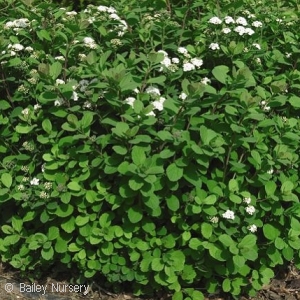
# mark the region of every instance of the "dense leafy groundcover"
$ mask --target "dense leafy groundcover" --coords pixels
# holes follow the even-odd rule
[[[300,76],[298,69],[299,45],[297,1],[277,1],[274,7],[255,1],[183,1],[178,4],[168,1],[126,1],[87,7],[79,12],[57,7],[50,3],[33,4],[29,1],[1,1],[0,34],[0,131],[1,182],[0,197],[1,216],[0,247],[1,259],[33,278],[41,275],[52,267],[77,270],[73,282],[90,282],[100,275],[116,289],[121,289],[124,282],[137,295],[150,296],[160,291],[172,294],[173,300],[188,299],[204,299],[203,293],[211,293],[220,290],[237,298],[244,293],[252,296],[273,277],[277,267],[292,261],[300,268],[299,140]]]

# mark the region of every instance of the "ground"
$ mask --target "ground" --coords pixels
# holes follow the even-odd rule
[[[18,276],[19,273],[2,265],[0,269],[0,299],[3,300],[80,300],[84,299],[103,300],[166,300],[171,298],[167,296],[163,297],[143,299],[137,298],[128,293],[124,294],[114,294],[104,289],[96,284],[89,288],[87,295],[79,292],[77,293],[68,291],[62,292],[52,291],[49,287],[53,285],[63,287],[69,284],[64,280],[56,280],[50,277],[46,278],[40,282],[35,283],[43,286],[47,285],[47,290],[44,296],[42,290],[40,293],[26,292],[20,292],[20,282],[25,283],[24,279],[20,279]],[[300,300],[300,271],[296,269],[291,265],[286,272],[277,275],[270,284],[266,286],[259,292],[255,298],[240,297],[242,298],[239,300]],[[205,300],[232,300],[232,298],[216,294],[214,295],[206,295]],[[5,289],[9,288],[13,285],[14,290],[9,294]],[[26,282],[27,286],[35,287],[32,283]]]

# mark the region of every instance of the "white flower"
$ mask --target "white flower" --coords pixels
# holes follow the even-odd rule
[[[96,44],[93,38],[87,37],[86,36],[83,40],[84,44],[88,47],[92,49],[95,49],[96,48]]]
[[[22,110],[22,114],[25,116],[29,115],[30,111],[27,107],[26,109]]]
[[[246,211],[248,214],[253,215],[255,211],[255,207],[251,205],[250,205],[246,207]]]
[[[92,106],[91,102],[87,101],[85,101],[84,105],[83,103],[83,108],[88,108],[89,110]]]
[[[227,34],[231,32],[231,29],[229,28],[223,28],[222,31],[224,34]]]
[[[175,57],[176,58],[172,58],[172,63],[177,64],[179,63],[179,59]]]
[[[249,197],[245,197],[243,200],[244,203],[249,204],[251,203],[251,198]]]
[[[166,57],[162,60],[164,61],[160,61],[162,62],[160,63],[166,67],[169,67],[171,65],[171,61],[170,58]]]
[[[89,16],[88,21],[90,24],[94,23],[95,19],[95,17],[90,17]]]
[[[253,233],[257,231],[257,226],[253,224],[254,225],[250,225],[248,228],[249,231]]]
[[[268,106],[266,106],[262,109],[265,111],[269,111],[271,108]]]
[[[15,56],[16,54],[16,52],[15,51],[11,51],[10,54],[11,56]]]
[[[77,15],[77,12],[75,11],[69,11],[71,12],[66,12],[66,15],[70,16],[74,16]]]
[[[11,48],[16,51],[20,51],[24,49],[24,46],[20,44],[14,44],[14,46],[13,44]]]
[[[80,81],[79,82],[79,88],[81,92],[84,92],[86,90],[89,83],[89,81],[84,79]]]
[[[146,89],[146,93],[150,94],[152,97],[160,96],[160,92],[159,89],[156,88],[152,86],[151,86]]]
[[[73,92],[71,99],[75,100],[73,101],[78,101],[79,97],[78,98],[78,93],[74,91]]]
[[[64,61],[65,61],[65,58],[62,56],[57,56],[56,55],[55,60]]]
[[[152,111],[148,113],[147,112],[146,116],[156,116],[154,112]]]
[[[255,32],[250,28],[245,28],[245,33],[249,35],[253,35]]]
[[[211,43],[209,46],[210,49],[215,50],[219,50],[220,48],[218,43]]]
[[[237,18],[236,23],[241,25],[246,26],[247,24],[247,20],[243,17],[238,17],[238,20]]]
[[[167,52],[163,50],[159,50],[159,51],[156,52],[158,53],[162,53],[164,56],[165,57],[169,56],[168,55],[168,53]]]
[[[132,97],[129,97],[125,99],[125,102],[132,107],[133,107],[133,105],[136,99]]]
[[[272,168],[270,169],[266,172],[270,175],[272,175],[274,173],[274,169]]]
[[[32,52],[34,49],[32,47],[28,46],[25,48],[25,51]]]
[[[219,219],[217,216],[212,217],[210,219],[211,223],[218,223]]]
[[[120,20],[120,18],[117,14],[113,13],[109,15],[109,18],[116,20]]]
[[[261,50],[261,46],[257,43],[253,43],[252,45],[258,49]]]
[[[108,8],[107,6],[103,6],[101,5],[97,7],[97,10],[103,12],[107,12]]]
[[[178,50],[179,53],[184,54],[188,54],[188,53],[187,49],[183,47],[179,47]]]
[[[20,184],[17,189],[20,191],[21,191],[25,190],[25,186],[22,184]]]
[[[225,22],[226,24],[235,23],[234,19],[230,16],[226,16],[225,18]]]
[[[182,92],[179,97],[179,99],[185,100],[187,98],[187,94],[183,92]]]
[[[258,21],[254,21],[252,24],[252,26],[257,27],[255,28],[262,27],[262,22]]]
[[[60,79],[56,79],[56,85],[66,84],[65,83],[65,81]]]
[[[33,178],[30,182],[31,185],[39,185],[39,179],[35,178]]]
[[[260,58],[256,58],[255,60],[257,64],[261,65],[261,59]]]
[[[140,92],[136,87],[133,91],[137,94],[140,93]]]
[[[41,107],[41,105],[37,104],[36,105],[35,103],[34,108],[35,111],[40,109]]]
[[[232,219],[233,221],[234,217],[235,219],[234,212],[230,210],[227,210],[226,212],[222,214],[222,217],[226,219]]]
[[[233,30],[238,33],[240,34],[238,35],[243,35],[245,32],[245,28],[242,26],[238,26]]]
[[[205,77],[201,80],[201,84],[202,82],[205,86],[206,85],[212,81],[206,77]]]
[[[290,53],[286,53],[286,57],[288,58],[293,54]]]
[[[55,100],[54,105],[57,106],[61,106],[63,102],[62,99],[57,99],[59,100]]]
[[[203,64],[203,60],[198,58],[192,58],[191,61],[192,64],[198,68],[200,68]]]
[[[277,18],[276,20],[278,23],[282,23],[284,21],[281,19]]]
[[[222,22],[222,20],[215,16],[216,17],[212,17],[209,21],[209,23],[214,24],[221,24]]]
[[[184,63],[183,66],[183,71],[186,71],[184,72],[189,71],[195,70],[195,65],[191,63],[187,62],[188,63]]]
[[[46,171],[45,170],[45,164],[42,164],[41,169],[42,172]]]
[[[107,7],[107,12],[111,14],[116,13],[116,11],[113,7],[109,7],[108,9]]]
[[[156,101],[152,102],[152,104],[154,107],[156,109],[160,111],[164,110],[163,109],[163,102],[159,101]]]

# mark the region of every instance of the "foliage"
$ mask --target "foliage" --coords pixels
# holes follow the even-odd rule
[[[101,274],[116,289],[128,282],[136,295],[151,295],[155,290],[173,294],[173,300],[190,299],[204,299],[203,292],[212,293],[220,289],[236,298],[243,294],[253,295],[274,276],[274,269],[292,260],[300,268],[299,150],[300,131],[298,113],[300,107],[298,59],[299,53],[298,15],[292,7],[299,3],[278,1],[275,7],[244,1],[187,1],[181,6],[169,1],[121,2],[111,7],[90,5],[81,12],[68,11],[48,3],[36,3],[6,0],[0,9],[7,12],[0,20],[0,71],[1,77],[0,98],[1,216],[0,247],[1,259],[25,273],[33,270],[36,276],[59,262],[62,267],[77,270],[76,282],[89,282]]]

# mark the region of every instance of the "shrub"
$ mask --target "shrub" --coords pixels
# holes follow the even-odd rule
[[[299,213],[299,120],[297,114],[300,105],[297,63],[299,36],[297,30],[298,15],[283,2],[277,2],[276,8],[248,3],[186,1],[186,5],[179,6],[167,1],[165,9],[161,9],[163,2],[148,2],[144,6],[134,1],[113,6],[87,6],[82,12],[68,11],[45,2],[34,6],[21,2],[5,1],[2,8],[12,8],[1,20],[1,87],[0,114],[1,132],[0,140],[1,166],[1,222],[0,247],[1,259],[26,274],[33,270],[35,278],[54,265],[75,270],[74,282],[88,282],[101,275],[117,289],[127,282],[136,295],[150,295],[158,291],[171,293],[174,299],[204,299],[203,292],[212,293],[220,289],[236,298],[243,294],[253,295],[274,276],[274,269],[292,260],[299,267],[300,232]]]

